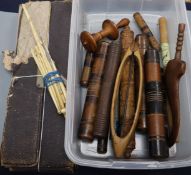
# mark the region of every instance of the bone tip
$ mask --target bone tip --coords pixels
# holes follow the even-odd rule
[[[160,17],[159,19],[159,23],[166,23],[167,21],[166,17]]]

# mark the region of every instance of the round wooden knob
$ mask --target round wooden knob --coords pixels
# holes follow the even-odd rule
[[[80,39],[82,44],[86,50],[91,52],[95,52],[95,51],[97,47],[96,41],[95,40],[93,36],[93,35],[86,31],[83,31],[80,36]]]

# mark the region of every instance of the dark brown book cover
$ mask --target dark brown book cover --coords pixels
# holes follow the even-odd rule
[[[1,162],[3,166],[9,166],[7,167],[13,166],[24,167],[33,166],[37,165],[40,140],[41,122],[42,101],[43,97],[43,89],[36,86],[36,78],[22,78],[16,80],[12,84],[9,91],[7,109],[7,115],[4,128],[3,138],[1,150]],[[33,59],[29,59],[29,63],[25,65],[21,65],[13,75],[16,76],[29,75],[33,75],[37,73],[37,69]]]

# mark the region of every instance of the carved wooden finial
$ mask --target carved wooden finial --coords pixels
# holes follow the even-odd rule
[[[185,28],[185,24],[181,23],[180,22],[178,29],[178,34],[176,46],[176,50],[175,59],[181,59],[181,53],[183,44],[184,34]]]

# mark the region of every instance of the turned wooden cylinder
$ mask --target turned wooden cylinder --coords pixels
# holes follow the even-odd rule
[[[133,15],[135,20],[142,32],[142,33],[146,34],[152,47],[157,50],[159,51],[160,49],[160,45],[156,38],[154,36],[149,27],[145,21],[142,16],[139,12],[135,12],[137,13],[133,13],[135,14]]]
[[[100,43],[95,54],[95,59],[92,67],[89,84],[88,85],[87,94],[84,106],[82,117],[80,124],[79,131],[78,135],[81,140],[89,142],[92,142],[94,138],[94,126],[97,108],[98,98],[100,93],[101,83],[106,57],[107,52],[109,44],[109,43],[104,41]]]
[[[147,50],[145,60],[145,82],[146,104],[146,113],[147,129],[148,133],[149,149],[150,156],[154,158],[166,158],[169,156],[169,152],[166,139],[165,126],[165,118],[163,112],[164,112],[163,107],[163,97],[161,81],[160,66],[160,60],[158,51],[151,48]]]
[[[85,49],[90,52],[95,52],[95,51],[97,47],[97,42],[106,37],[113,40],[117,39],[119,34],[118,29],[119,28],[123,27],[128,25],[130,21],[126,18],[124,18],[116,25],[110,20],[105,20],[102,25],[102,31],[96,33],[90,34],[89,32],[85,31],[82,32],[80,36],[81,42]]]
[[[140,53],[142,60],[142,64],[144,69],[144,66],[145,54],[149,46],[149,43],[147,35],[143,34],[138,34],[135,39],[135,40],[138,45]],[[141,108],[139,120],[138,125],[137,127],[139,131],[146,131],[146,112],[145,95],[145,91],[144,82],[143,84],[143,88]],[[136,102],[138,97],[139,79],[139,75],[137,62],[135,62],[135,94]]]
[[[88,82],[90,77],[92,64],[93,62],[93,53],[89,52],[87,52],[85,58],[84,65],[81,77],[80,84],[82,87],[86,87],[88,86]]]

